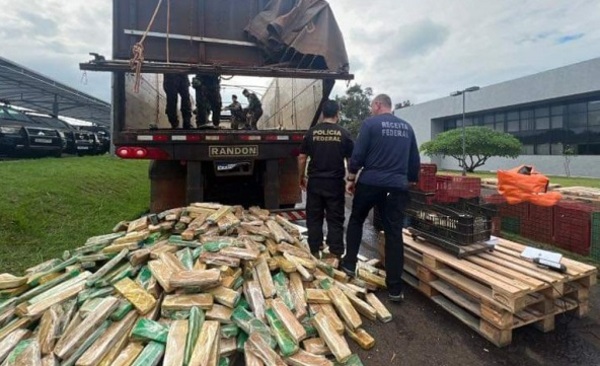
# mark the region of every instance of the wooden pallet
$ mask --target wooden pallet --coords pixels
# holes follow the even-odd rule
[[[422,292],[480,334],[499,347],[509,345],[512,339],[512,330],[532,323],[543,332],[554,330],[555,315],[574,310],[576,316],[583,317],[589,312],[589,288],[596,283],[597,268],[567,259],[562,259],[568,270],[566,275],[544,269],[520,258],[520,253],[525,247],[521,245],[501,239],[494,252],[474,255],[461,260],[429,244],[416,241],[405,235],[405,281]]]

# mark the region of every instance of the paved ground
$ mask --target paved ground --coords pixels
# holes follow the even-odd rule
[[[499,349],[419,292],[407,285],[404,303],[398,305],[387,300],[387,293],[381,291],[378,295],[393,315],[393,321],[386,324],[365,320],[365,328],[376,340],[376,345],[371,351],[363,351],[350,339],[350,345],[353,351],[359,354],[365,365],[435,366],[485,366],[489,365],[550,366],[584,366],[600,365],[600,314],[597,310],[600,306],[600,286],[594,286],[590,298],[590,315],[584,319],[578,319],[568,314],[557,317],[555,331],[545,334],[530,326],[517,329],[513,333],[513,340],[510,346]],[[371,258],[376,258],[376,234],[369,219],[365,226],[361,254]],[[348,200],[346,219],[349,215],[350,204]]]

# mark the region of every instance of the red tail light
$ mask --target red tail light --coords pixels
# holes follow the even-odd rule
[[[153,141],[160,142],[168,142],[170,139],[168,135],[154,135],[153,137]]]
[[[171,157],[167,152],[159,148],[147,147],[148,148],[134,147],[119,147],[116,152],[117,156],[123,159],[138,159],[161,160],[167,160]]]
[[[298,134],[294,134],[296,135],[292,135],[292,140],[295,141],[302,141],[304,139],[304,135]]]

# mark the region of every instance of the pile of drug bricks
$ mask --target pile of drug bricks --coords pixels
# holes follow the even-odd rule
[[[362,327],[364,318],[386,322],[391,321],[391,315],[371,291],[385,286],[384,273],[368,263],[361,262],[358,278],[352,279],[336,269],[339,261],[334,258],[319,260],[311,256],[296,225],[266,210],[205,203],[199,203],[118,224],[110,234],[90,238],[84,245],[58,259],[51,260],[27,270],[24,277],[0,274],[0,362],[1,366],[100,365],[127,365],[204,366],[229,365],[243,357],[246,365],[362,365],[360,358],[349,349],[348,337],[365,349],[373,348],[375,341]]]

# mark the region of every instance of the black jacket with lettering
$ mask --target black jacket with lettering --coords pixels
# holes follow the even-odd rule
[[[305,136],[301,148],[301,153],[310,157],[310,161],[308,167],[308,178],[320,178],[343,179],[345,176],[345,158],[351,158],[354,144],[350,134],[347,130],[337,124],[332,123],[322,122],[310,129]]]
[[[356,144],[349,166],[349,172],[355,174],[362,168],[359,182],[375,186],[408,189],[408,182],[418,182],[420,162],[420,156],[413,128],[409,123],[391,114],[383,114],[363,120]]]

